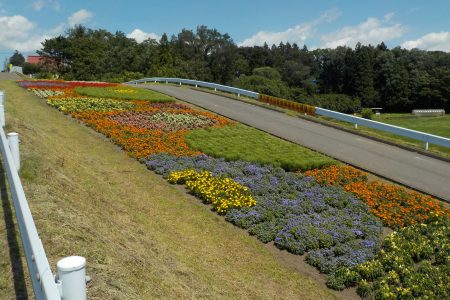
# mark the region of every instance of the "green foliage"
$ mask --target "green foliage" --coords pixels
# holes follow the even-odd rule
[[[50,72],[68,80],[104,80],[118,82],[148,76],[159,76],[187,78],[232,85],[274,96],[304,102],[306,94],[323,107],[348,112],[356,111],[359,104],[348,99],[338,97],[334,94],[344,94],[353,99],[360,99],[362,107],[382,107],[384,112],[406,112],[416,108],[443,108],[450,112],[450,53],[435,51],[407,50],[399,48],[389,49],[382,43],[376,47],[357,44],[355,48],[341,47],[334,49],[317,49],[311,52],[305,47],[301,48],[294,43],[248,47],[238,47],[228,35],[202,25],[197,27],[196,31],[184,29],[177,35],[170,36],[163,34],[159,42],[149,39],[141,43],[129,38],[122,32],[111,33],[102,29],[93,30],[80,26],[69,29],[65,35],[45,40],[39,54],[48,58],[45,63],[43,71]]]
[[[372,110],[373,109],[367,108],[363,108],[361,111],[361,117],[366,119],[370,119],[371,120],[374,114]]]
[[[117,86],[113,87],[76,87],[75,90],[78,93],[82,95],[94,97],[111,98],[119,99],[138,100],[147,100],[153,102],[173,102],[174,100],[172,97],[156,92],[150,90],[137,88],[126,86]]]
[[[24,62],[25,64],[25,60],[24,56],[18,51],[16,49],[14,53],[9,59],[9,63],[13,65],[14,66],[23,66]]]
[[[243,75],[233,81],[232,84],[233,86],[253,91],[263,94],[269,95],[282,98],[290,98],[290,92],[288,87],[285,83],[280,80],[269,79],[265,77],[257,75],[245,76],[247,75]]]
[[[311,96],[303,96],[299,97],[299,101],[314,106],[332,110],[344,113],[354,113],[360,111],[361,107],[361,103],[359,98],[352,98],[344,94],[318,94]]]
[[[211,128],[194,130],[187,135],[186,143],[191,146],[196,148],[205,153],[214,157],[223,157],[228,160],[242,160],[281,167],[287,171],[306,170],[321,167],[328,165],[335,164],[335,161],[323,155],[295,144],[285,141],[253,128],[241,125],[235,125],[219,128]]]
[[[37,64],[33,64],[26,62],[25,62],[22,67],[23,67],[23,73],[26,75],[31,74],[35,74],[40,72],[41,68],[41,66]]]
[[[270,67],[263,67],[259,68],[255,68],[253,71],[253,75],[265,77],[265,78],[273,80],[281,80],[281,76],[279,72],[275,69]]]

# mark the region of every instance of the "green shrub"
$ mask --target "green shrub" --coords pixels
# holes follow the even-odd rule
[[[343,94],[316,94],[311,96],[304,96],[300,95],[295,99],[300,102],[308,104],[322,108],[340,112],[345,113],[354,113],[361,110],[361,103],[359,98],[353,98],[347,95]]]
[[[362,118],[368,119],[371,120],[373,116],[374,113],[373,113],[372,109],[368,108],[364,108],[361,110],[361,114]]]

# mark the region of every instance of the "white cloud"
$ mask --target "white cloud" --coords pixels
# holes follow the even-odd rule
[[[137,28],[130,33],[126,35],[128,38],[132,38],[136,40],[139,44],[140,43],[149,38],[157,40],[161,39],[159,38],[161,37],[154,33],[147,33]]]
[[[49,7],[55,10],[55,11],[59,11],[60,9],[60,4],[58,0],[37,0],[33,2],[32,6],[34,10],[39,11],[46,7]]]
[[[43,0],[38,0],[34,2],[33,1],[32,7],[33,5],[33,9],[39,11],[43,8],[45,3],[44,2]]]
[[[322,36],[323,43],[322,48],[335,48],[339,46],[345,46],[354,47],[359,42],[362,44],[379,44],[379,43],[402,37],[406,31],[406,27],[398,23],[394,24],[389,24],[395,14],[389,13],[382,20],[371,17],[364,22],[352,27],[350,26],[341,28],[341,29],[333,33],[327,34]]]
[[[82,9],[72,14],[68,19],[68,25],[72,27],[73,26],[79,24],[83,24],[88,22],[92,20],[93,14],[93,13],[85,9]]]
[[[324,13],[317,19],[310,22],[303,23],[295,26],[284,31],[275,32],[265,31],[261,31],[257,33],[251,37],[244,40],[239,46],[246,46],[263,45],[266,41],[267,45],[278,44],[281,42],[285,42],[296,43],[299,45],[304,45],[306,40],[314,36],[316,31],[316,27],[322,23],[327,22],[331,22],[340,16],[341,12],[335,8]]]
[[[405,41],[401,46],[407,49],[417,48],[425,50],[438,51],[443,51],[450,52],[450,32],[433,32],[427,34],[423,36],[418,39],[414,40]]]
[[[26,18],[19,15],[13,16],[6,16],[0,17],[0,28],[3,28],[0,32],[0,49],[9,49],[23,51],[30,51],[35,49],[40,48],[40,43],[42,36],[33,35],[33,29],[35,28],[35,24],[30,21]]]

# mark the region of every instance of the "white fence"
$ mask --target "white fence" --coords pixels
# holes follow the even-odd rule
[[[402,136],[421,141],[424,143],[424,147],[427,151],[429,144],[433,144],[442,146],[450,148],[450,139],[426,133],[405,128],[387,124],[354,116],[333,111],[316,107],[316,114],[347,122],[355,124],[356,129],[358,125],[359,125],[368,127]]]
[[[52,272],[41,241],[38,234],[18,173],[20,166],[19,143],[19,137],[17,133],[9,133],[7,138],[3,129],[5,117],[4,114],[4,92],[0,91],[0,119],[2,123],[0,130],[0,148],[2,157],[3,167],[8,181],[10,193],[12,198],[23,247],[32,284],[35,297],[38,300],[44,299],[53,300],[82,300],[86,299],[86,283],[85,270],[86,260],[82,257],[76,256],[72,256],[61,259],[57,264],[58,275],[55,277]]]
[[[450,148],[450,139],[422,132],[370,120],[317,107],[316,108],[315,114],[355,124],[355,129],[359,125],[368,127],[387,132],[406,137],[420,141],[424,143],[424,147],[427,151],[430,143]],[[222,91],[248,96],[259,100],[259,93],[241,89],[218,84],[194,80],[174,78],[169,78],[151,77],[127,82],[127,84],[134,84],[150,82],[157,82],[183,84],[211,88]]]
[[[145,78],[128,82],[126,84],[134,84],[150,82],[158,83],[156,82],[171,83],[175,83],[180,85],[184,84],[187,85],[191,85],[197,87],[203,87],[226,92],[237,94],[238,96],[242,95],[257,99],[259,98],[259,93],[251,91],[233,87],[212,83],[201,81],[187,79],[173,78],[166,78],[152,77],[150,78]]]

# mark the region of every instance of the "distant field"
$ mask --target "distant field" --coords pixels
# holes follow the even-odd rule
[[[305,170],[322,167],[337,163],[331,158],[314,151],[293,143],[285,141],[254,128],[242,125],[236,125],[219,128],[211,128],[196,130],[189,133],[186,140],[189,145],[205,153],[214,157],[222,157],[228,160],[242,160],[281,167],[288,171]]]
[[[450,138],[450,115],[446,115],[441,117],[418,117],[411,114],[382,114],[379,116],[374,116],[373,120],[394,125],[411,129],[428,133],[445,137]]]

